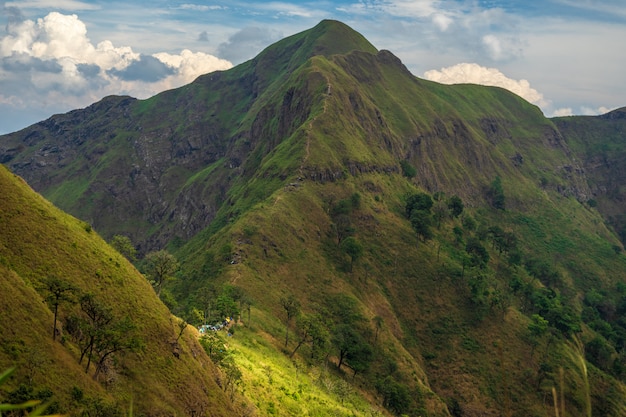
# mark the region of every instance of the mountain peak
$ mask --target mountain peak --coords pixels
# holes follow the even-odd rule
[[[273,44],[260,53],[253,61],[259,67],[276,75],[281,73],[285,70],[290,71],[301,66],[309,59],[314,56],[328,56],[339,54],[346,54],[356,50],[374,54],[379,51],[363,36],[345,24],[335,20],[323,20],[314,27],[286,38]]]
[[[312,40],[313,55],[322,55],[327,56],[335,54],[344,54],[356,50],[377,54],[377,49],[364,37],[359,33],[340,21],[332,20],[323,20],[311,29],[302,33]]]

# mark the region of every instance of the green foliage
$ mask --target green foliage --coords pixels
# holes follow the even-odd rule
[[[18,389],[10,394],[8,400],[16,403],[0,403],[0,417],[3,413],[10,412],[16,412],[19,410],[26,410],[33,409],[27,415],[31,417],[42,416],[45,412],[51,408],[51,403],[47,402],[42,404],[42,400],[46,401],[50,396],[49,394],[40,392],[39,395],[33,393],[32,387],[21,385]],[[15,370],[15,368],[9,368],[0,375],[0,387],[4,384]],[[32,396],[40,397],[41,400],[34,400]],[[49,417],[54,417],[50,415]]]
[[[464,208],[464,205],[461,199],[461,198],[456,195],[453,195],[448,199],[447,206],[450,211],[451,215],[455,218],[460,216],[463,212]]]
[[[351,262],[350,263],[350,272],[352,272],[354,263],[362,256],[363,252],[363,247],[361,243],[354,237],[350,236],[343,240],[340,245],[341,250],[347,254],[350,258]]]
[[[505,196],[502,184],[501,176],[497,176],[490,185],[487,193],[491,206],[496,209],[501,210],[505,210]]]
[[[420,240],[425,241],[432,239],[433,233],[431,228],[432,224],[432,216],[428,211],[424,210],[413,209],[411,212],[410,221],[412,227],[415,232]]]
[[[58,310],[61,303],[70,303],[75,301],[75,296],[78,290],[74,285],[67,281],[62,280],[55,276],[50,276],[43,280],[43,289],[47,294],[45,301],[50,304],[53,309],[54,317],[52,333],[52,339],[56,341],[57,329]]]
[[[541,337],[547,333],[548,327],[548,321],[544,319],[541,315],[537,314],[533,314],[531,317],[531,321],[528,326],[528,329],[532,337],[536,339]]]
[[[332,334],[332,342],[338,351],[338,361],[337,368],[341,368],[344,363],[348,365],[353,371],[355,376],[358,372],[365,372],[369,367],[373,358],[373,352],[372,348],[353,325],[343,323],[336,326]]]
[[[407,218],[411,218],[411,215],[414,210],[421,211],[429,213],[434,203],[430,195],[423,193],[417,193],[409,196],[406,200],[405,206],[405,210]]]
[[[204,349],[207,354],[216,365],[220,365],[220,363],[228,356],[228,352],[225,346],[225,342],[219,332],[211,331],[206,333],[200,337],[199,341],[201,345]]]
[[[110,243],[112,247],[116,249],[116,250],[130,261],[133,262],[137,260],[136,256],[137,252],[135,247],[127,236],[119,235],[114,235]]]
[[[408,178],[412,178],[416,176],[417,172],[416,168],[410,164],[410,162],[406,160],[401,160],[400,163],[403,175]]]
[[[160,295],[164,285],[167,281],[173,279],[173,275],[179,268],[179,262],[174,256],[165,250],[160,250],[147,254],[144,260],[145,269],[145,273],[148,279],[155,289],[158,296]]]
[[[470,256],[470,265],[481,268],[485,268],[490,259],[489,253],[486,249],[482,244],[478,238],[472,237],[467,240],[465,249],[466,253]]]
[[[283,308],[285,312],[286,333],[285,340],[285,348],[287,348],[289,341],[289,329],[292,319],[296,317],[299,314],[301,306],[300,302],[292,293],[287,296],[280,297],[280,304]]]

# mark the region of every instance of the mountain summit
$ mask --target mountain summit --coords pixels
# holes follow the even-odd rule
[[[301,399],[306,395],[329,408],[317,414],[344,412],[304,388],[292,393],[289,383],[278,384],[272,375],[298,374],[301,370],[331,397],[360,416],[373,413],[441,416],[542,415],[552,405],[573,415],[619,415],[625,406],[626,261],[618,229],[625,217],[619,178],[623,177],[624,120],[619,111],[592,118],[545,118],[539,109],[505,89],[472,85],[443,85],[416,78],[391,51],[378,50],[360,35],[339,21],[323,21],[318,26],[271,45],[255,58],[229,70],[203,75],[190,84],[143,100],[115,96],[0,138],[0,160],[53,203],[90,224],[107,238],[123,234],[135,242],[141,255],[167,248],[182,264],[176,278],[164,284],[163,299],[185,311],[224,314],[226,304],[234,316],[248,316],[247,324],[236,327],[233,343],[253,354],[261,350],[272,363],[239,357],[244,376],[242,390],[255,398],[255,413],[268,416],[278,408],[296,415],[316,415]]]

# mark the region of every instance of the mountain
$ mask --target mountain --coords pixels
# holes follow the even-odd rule
[[[566,139],[569,147],[574,150],[575,154],[584,166],[593,197],[597,204],[597,208],[617,232],[622,242],[626,242],[626,214],[624,210],[626,198],[626,191],[623,186],[626,182],[626,143],[623,136],[626,131],[626,108],[621,108],[600,116],[583,116],[555,118],[555,123]]]
[[[231,403],[216,382],[217,370],[190,331],[177,339],[179,331],[178,321],[159,300],[147,282],[128,261],[105,243],[89,225],[60,211],[33,191],[19,178],[0,166],[0,275],[0,311],[0,369],[16,368],[13,377],[1,387],[0,397],[10,403],[21,403],[32,399],[51,400],[49,411],[77,415],[122,416],[132,407],[137,415],[192,415],[230,416],[237,415]],[[79,360],[90,327],[79,325],[79,332],[71,330],[72,317],[84,318],[80,306],[87,305],[85,294],[90,294],[92,311],[109,321],[100,325],[109,342],[97,341],[91,366],[86,367],[87,359]],[[54,304],[58,306],[58,333],[53,341]]]
[[[0,160],[57,206],[84,220],[108,238],[118,234],[129,236],[143,254],[167,247],[182,264],[176,278],[165,284],[162,297],[170,305],[203,316],[240,316],[231,341],[242,377],[241,388],[258,415],[351,415],[340,406],[348,404],[358,416],[370,413],[445,416],[511,415],[532,416],[554,411],[553,405],[571,415],[621,415],[625,409],[626,259],[616,229],[624,213],[616,173],[623,173],[621,110],[594,118],[545,118],[540,110],[507,90],[474,85],[443,85],[415,78],[392,52],[377,49],[341,22],[324,21],[313,28],[272,45],[255,58],[228,71],[207,74],[188,85],[145,100],[110,96],[87,108],[60,115],[0,139]]]

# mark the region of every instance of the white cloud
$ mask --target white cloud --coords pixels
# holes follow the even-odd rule
[[[485,47],[489,55],[492,59],[497,60],[501,58],[503,54],[502,46],[499,39],[493,34],[483,36],[482,42]]]
[[[6,35],[0,38],[0,105],[16,108],[30,108],[34,112],[43,109],[57,112],[85,106],[109,94],[126,94],[140,98],[148,97],[166,89],[178,87],[192,81],[201,74],[233,67],[230,62],[202,52],[195,52],[185,49],[180,54],[158,53],[151,56],[138,53],[129,46],[117,46],[107,39],[94,45],[87,35],[87,27],[75,14],[69,15],[52,12],[36,20],[17,20],[9,23]]]
[[[178,9],[204,12],[212,10],[222,10],[226,8],[222,6],[213,5],[213,6],[194,4],[193,4],[186,3],[179,6]]]
[[[475,63],[461,63],[456,65],[438,70],[432,70],[424,72],[424,78],[433,81],[445,84],[451,84],[468,83],[501,87],[513,92],[528,101],[541,107],[546,107],[549,103],[542,94],[530,86],[530,83],[526,79],[516,80],[507,77],[496,68],[489,68],[481,66]]]
[[[106,70],[113,68],[122,69],[134,60],[139,59],[139,54],[133,52],[130,47],[115,48],[110,41],[100,42],[95,48],[87,37],[87,29],[84,23],[75,15],[64,15],[57,12],[53,12],[35,22],[29,19],[9,27],[9,34],[0,40],[0,57],[8,57],[16,53],[24,54],[44,60],[63,60],[67,66],[67,61],[84,64],[95,64]]]
[[[437,13],[433,15],[432,20],[435,25],[438,29],[442,31],[446,31],[450,26],[453,22],[453,19],[448,16],[448,15],[441,13]]]
[[[170,67],[176,70],[176,78],[182,83],[188,83],[192,81],[200,75],[217,70],[225,70],[232,67],[232,63],[226,60],[218,58],[214,56],[200,52],[195,53],[185,48],[179,55],[175,55],[163,52],[152,55]]]

